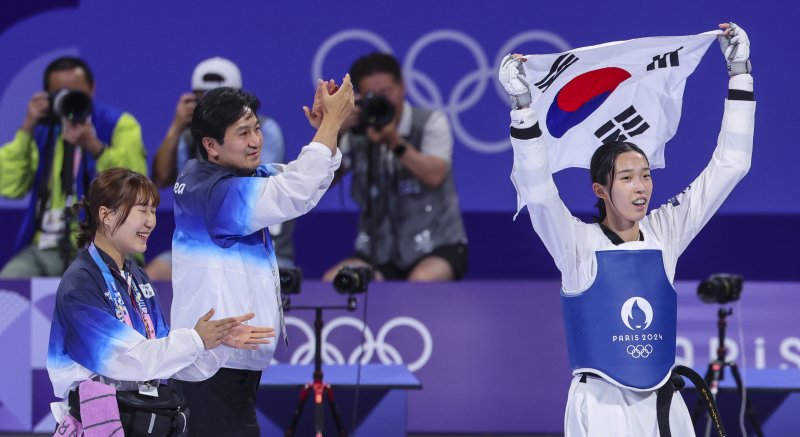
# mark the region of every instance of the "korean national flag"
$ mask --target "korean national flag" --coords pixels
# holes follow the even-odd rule
[[[635,143],[647,154],[652,168],[664,168],[664,145],[675,133],[679,124],[685,82],[695,69],[711,43],[720,32],[714,31],[697,35],[672,37],[650,37],[575,49],[564,53],[544,55],[529,55],[523,64],[531,90],[533,102],[548,149],[551,171],[555,172],[568,167],[588,168],[593,151],[601,144],[617,140],[625,140]]]

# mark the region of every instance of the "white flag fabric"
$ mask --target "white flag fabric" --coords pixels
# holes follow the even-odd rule
[[[543,55],[529,55],[523,64],[549,157],[552,173],[570,167],[589,168],[591,156],[599,145],[620,139],[633,142],[647,154],[652,169],[664,167],[664,145],[676,132],[680,119],[685,81],[693,72],[708,48],[721,31],[713,31],[697,35],[670,37],[652,37],[610,43],[575,49],[564,53]]]

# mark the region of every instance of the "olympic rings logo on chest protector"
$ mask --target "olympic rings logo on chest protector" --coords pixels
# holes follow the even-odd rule
[[[626,352],[634,358],[647,358],[653,351],[653,347],[649,344],[644,345],[627,345]]]
[[[492,63],[489,62],[483,47],[471,36],[461,31],[449,29],[438,29],[430,32],[417,39],[411,46],[402,61],[405,86],[409,99],[414,103],[424,108],[440,110],[446,114],[456,139],[470,149],[483,153],[497,153],[502,152],[511,146],[507,137],[497,141],[486,141],[473,136],[461,120],[461,114],[473,108],[482,98],[486,91],[489,82],[493,82],[495,91],[505,105],[509,97],[497,79],[497,68],[505,55],[529,42],[538,42],[553,45],[553,52],[564,52],[572,48],[563,38],[551,32],[535,30],[519,33],[504,43],[495,55]],[[464,47],[472,56],[476,65],[474,70],[467,72],[457,79],[449,95],[445,98],[437,83],[428,75],[417,68],[416,63],[422,52],[439,42],[451,42]],[[395,53],[390,44],[380,35],[364,29],[348,29],[336,33],[327,38],[319,47],[312,61],[311,82],[315,89],[317,79],[325,77],[322,70],[325,61],[333,48],[344,42],[355,41],[362,41],[385,53]],[[446,60],[450,52],[444,50],[439,58]],[[354,61],[359,54],[354,54],[352,58]]]

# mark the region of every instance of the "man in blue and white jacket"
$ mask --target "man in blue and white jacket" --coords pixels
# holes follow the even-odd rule
[[[267,227],[295,218],[311,210],[328,188],[341,161],[337,140],[340,127],[353,108],[353,90],[347,75],[340,88],[331,83],[320,82],[312,109],[306,109],[306,116],[317,131],[312,141],[302,149],[297,159],[285,165],[260,165],[263,138],[257,116],[259,101],[255,96],[237,89],[225,87],[212,90],[201,99],[194,111],[191,128],[193,137],[202,144],[201,152],[208,160],[190,160],[178,176],[174,189],[176,229],[173,238],[173,299],[171,317],[173,328],[193,326],[199,315],[214,307],[219,318],[229,314],[240,314],[245,310],[257,314],[251,323],[256,326],[280,326],[285,337],[277,262]],[[270,363],[276,343],[241,352],[228,347],[219,347],[214,352],[216,363],[177,373],[172,384],[185,395],[192,413],[191,436],[214,435],[258,436],[259,432],[255,411],[255,397],[262,370]]]

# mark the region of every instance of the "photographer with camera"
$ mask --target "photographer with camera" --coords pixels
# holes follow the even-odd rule
[[[162,189],[173,186],[180,171],[190,159],[204,159],[199,151],[200,147],[193,137],[190,128],[193,111],[199,99],[209,91],[224,86],[242,89],[242,79],[240,70],[236,64],[229,60],[221,57],[212,57],[197,64],[192,74],[191,83],[192,91],[181,95],[178,100],[174,118],[153,160],[153,180],[157,187]],[[283,163],[285,158],[284,138],[280,127],[274,119],[257,113],[264,141],[261,156],[261,164]],[[292,220],[269,227],[279,266],[285,268],[294,267],[294,249],[293,236],[295,221]],[[171,281],[172,262],[171,251],[165,251],[149,262],[145,269],[152,280]]]
[[[340,262],[325,273],[323,279],[330,282],[339,270],[346,265],[375,265],[375,279],[405,279],[413,281],[436,281],[461,279],[467,271],[468,247],[451,168],[453,141],[448,122],[443,113],[413,107],[406,101],[400,63],[391,55],[377,52],[358,58],[349,71],[360,97],[358,101],[358,114],[350,119],[340,145],[345,156],[339,174],[352,171],[351,196],[361,209],[354,255]]]
[[[139,124],[131,114],[92,100],[95,89],[93,74],[84,60],[74,57],[61,57],[50,63],[44,73],[44,91],[35,93],[29,102],[24,122],[12,141],[0,148],[0,196],[11,198],[20,198],[31,192],[29,206],[16,242],[16,254],[0,271],[1,278],[18,278],[61,275],[74,256],[75,244],[70,235],[74,229],[70,208],[77,198],[81,197],[97,173],[113,167],[124,167],[146,174],[146,154]]]

